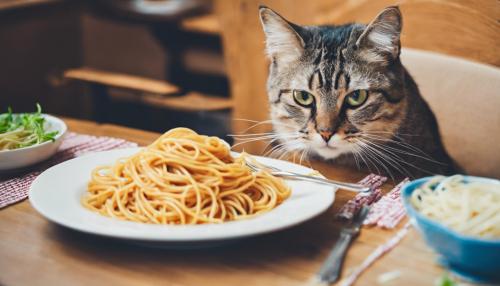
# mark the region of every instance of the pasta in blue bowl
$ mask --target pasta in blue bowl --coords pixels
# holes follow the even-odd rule
[[[440,261],[444,266],[463,278],[476,282],[500,283],[500,180],[469,176],[456,175],[449,177],[436,176],[424,178],[413,181],[405,185],[402,191],[402,199],[408,214],[428,244],[441,256]]]

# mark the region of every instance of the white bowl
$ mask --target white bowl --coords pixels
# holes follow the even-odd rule
[[[62,120],[50,115],[44,114],[43,115],[46,120],[45,128],[48,132],[57,131],[59,132],[55,137],[55,141],[47,141],[39,144],[17,149],[0,151],[0,172],[9,170],[20,169],[40,162],[47,159],[55,154],[62,141],[62,139],[67,130],[67,126]]]

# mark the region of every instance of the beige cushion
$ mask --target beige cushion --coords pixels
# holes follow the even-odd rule
[[[469,174],[500,178],[500,69],[498,68],[458,58],[430,52],[412,49],[402,49],[402,61],[417,83],[423,96],[429,104],[437,118],[444,144],[449,153],[463,168]]]

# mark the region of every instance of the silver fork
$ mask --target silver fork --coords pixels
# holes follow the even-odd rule
[[[317,177],[305,175],[293,172],[285,171],[272,166],[262,165],[262,167],[255,165],[247,160],[246,162],[247,166],[255,172],[259,171],[264,168],[270,171],[272,175],[279,177],[284,177],[290,179],[307,181],[317,183],[335,186],[343,189],[355,192],[370,192],[370,188],[360,184],[348,183]]]
[[[362,224],[366,217],[369,211],[369,206],[364,205],[358,212],[354,218],[350,221],[341,229],[340,236],[338,240],[323,264],[320,270],[316,275],[316,280],[322,284],[329,285],[338,280],[346,252],[353,239],[359,234]]]

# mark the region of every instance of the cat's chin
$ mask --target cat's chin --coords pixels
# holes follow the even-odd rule
[[[325,146],[325,147],[316,148],[313,150],[317,153],[316,154],[325,159],[334,159],[338,157],[343,154],[350,152],[344,148],[333,147],[329,147]]]

